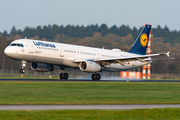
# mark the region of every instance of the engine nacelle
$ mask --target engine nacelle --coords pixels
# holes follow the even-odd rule
[[[80,70],[88,72],[98,72],[102,70],[102,67],[98,64],[94,62],[90,61],[84,61],[80,63],[79,66]]]
[[[39,63],[32,62],[30,65],[31,69],[33,70],[42,72],[53,71],[54,67],[54,66],[49,64]]]

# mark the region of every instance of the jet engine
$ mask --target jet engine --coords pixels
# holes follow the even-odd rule
[[[88,72],[98,72],[102,70],[101,66],[98,64],[94,62],[90,61],[84,61],[80,63],[79,66],[80,70]]]
[[[33,70],[42,72],[53,71],[54,67],[54,66],[49,64],[39,63],[32,62],[30,65],[31,69]]]

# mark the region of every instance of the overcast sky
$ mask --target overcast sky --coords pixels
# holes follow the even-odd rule
[[[83,25],[85,26],[93,24],[97,24],[101,25],[103,23],[107,24],[110,27],[114,25],[120,26],[123,24],[128,25],[132,28],[134,26],[138,28],[142,26],[146,23],[151,23],[153,27],[157,27],[157,25],[161,25],[163,29],[166,24],[170,30],[180,30],[180,0],[0,0],[0,32],[2,32],[5,30],[10,31],[13,25],[18,29],[22,29],[23,30],[26,26],[31,27],[36,27],[39,25],[43,26],[50,24],[64,25],[65,26],[69,24],[72,25]]]

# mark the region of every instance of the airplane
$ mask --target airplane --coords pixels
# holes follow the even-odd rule
[[[59,78],[67,80],[69,77],[68,73],[65,73],[65,68],[77,68],[84,72],[92,73],[91,80],[100,80],[101,76],[98,72],[105,71],[122,71],[146,65],[153,61],[151,57],[166,55],[169,57],[170,52],[146,55],[146,51],[151,28],[151,24],[145,24],[144,27],[140,33],[132,47],[128,52],[124,52],[119,49],[115,49],[109,50],[109,49],[89,47],[69,44],[51,42],[36,40],[26,39],[28,38],[15,40],[9,44],[10,45],[5,48],[4,53],[9,57],[13,59],[21,61],[21,66],[20,73],[25,73],[25,67],[27,62],[31,62],[30,66],[32,70],[42,72],[53,71],[54,65],[59,66],[62,71],[59,75]]]

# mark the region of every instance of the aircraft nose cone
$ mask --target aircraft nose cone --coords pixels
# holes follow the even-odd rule
[[[4,51],[4,52],[8,57],[11,53],[11,52],[9,48],[7,46]]]

